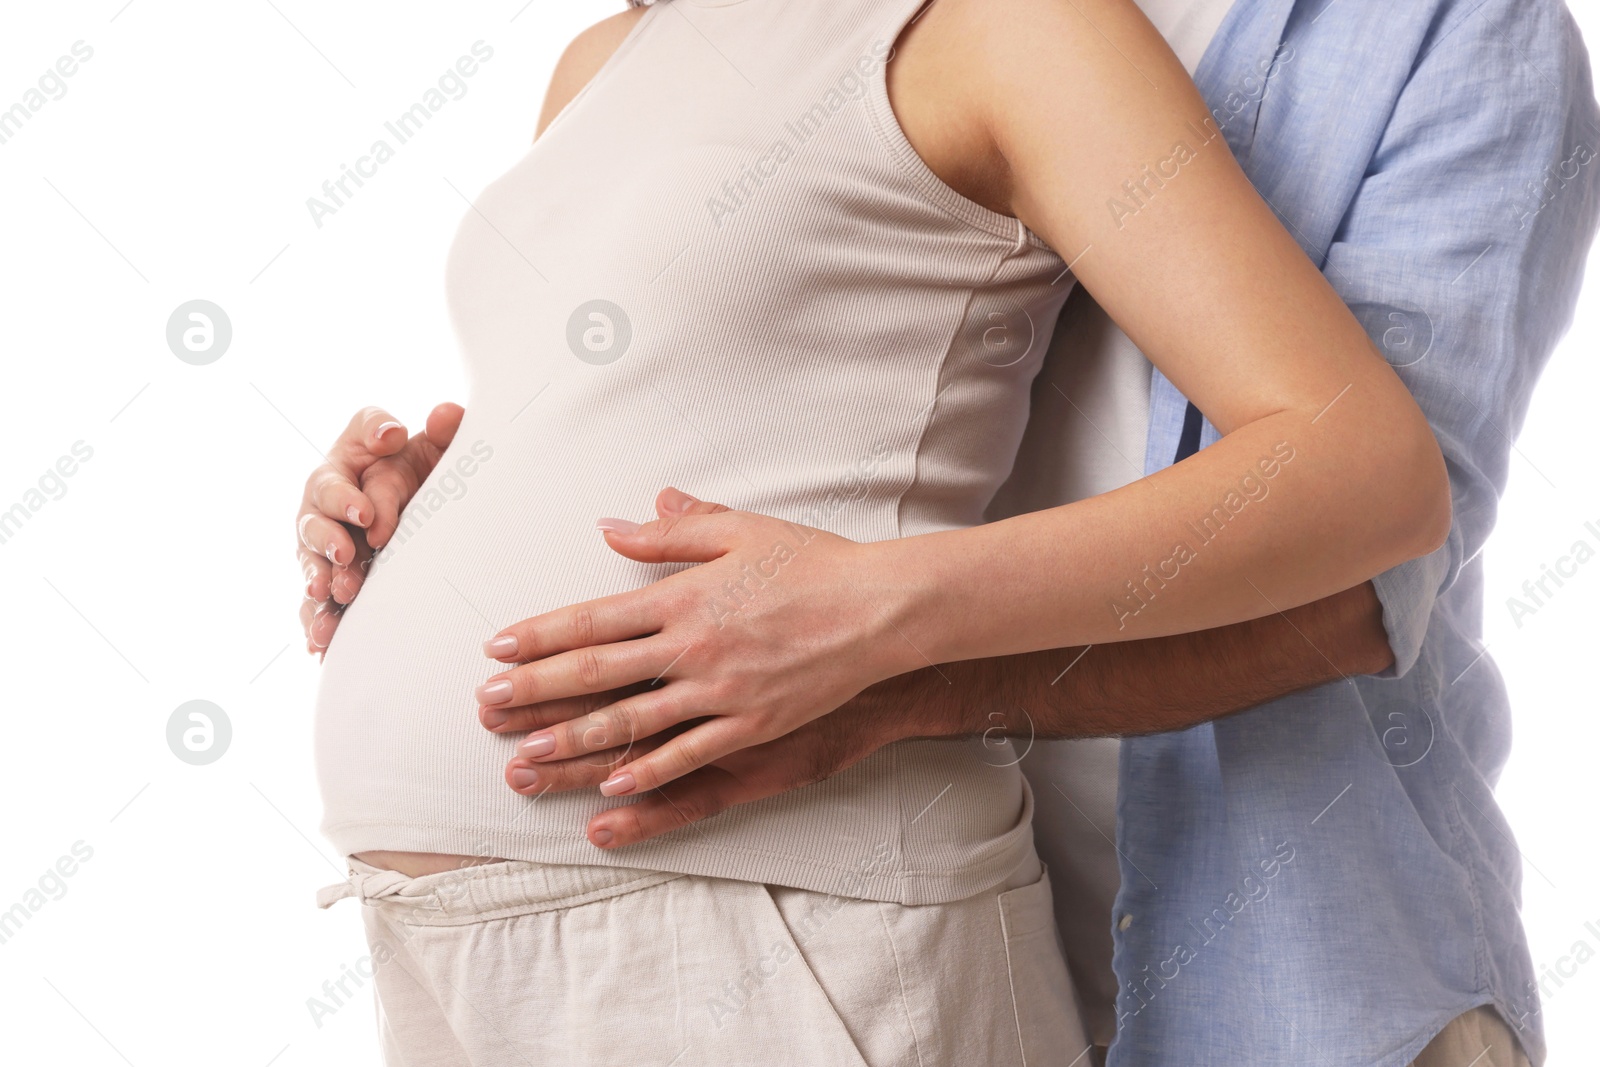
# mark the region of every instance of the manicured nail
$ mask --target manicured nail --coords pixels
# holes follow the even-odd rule
[[[486,655],[492,658],[500,658],[515,655],[518,649],[518,638],[514,635],[503,635],[487,640],[484,644],[484,650]]]
[[[606,796],[615,796],[630,793],[635,789],[635,778],[630,772],[620,772],[600,784],[600,792]]]
[[[347,507],[346,513],[349,522],[358,526],[362,525],[359,508],[355,505],[351,505]]]
[[[314,575],[307,577],[305,588],[306,598],[309,599],[313,599],[313,593]]]
[[[492,730],[504,727],[509,720],[509,716],[505,713],[497,710],[484,710],[481,714],[481,720],[485,727]]]
[[[379,426],[375,432],[375,437],[381,440],[385,433],[392,429],[397,429],[402,428],[400,423],[396,421],[386,421]]]
[[[502,679],[483,684],[475,690],[475,696],[481,704],[491,705],[505,702],[512,697],[514,686],[509,680]]]
[[[699,502],[696,498],[675,488],[668,486],[667,491],[669,495],[666,502],[668,508],[672,513],[679,514],[686,512],[695,504]]]
[[[546,732],[532,735],[523,741],[519,747],[519,751],[522,755],[535,758],[548,755],[556,749],[556,741],[553,735]]]
[[[510,778],[514,788],[521,790],[534,787],[539,782],[539,775],[536,770],[529,768],[517,768],[511,772]]]
[[[339,562],[337,556],[337,547],[332,541],[327,546],[325,554],[330,561],[336,564]]]
[[[614,839],[614,834],[608,829],[600,828],[595,830],[591,836],[591,840],[598,846],[604,847],[610,845]]]
[[[617,518],[599,518],[596,523],[598,529],[605,532],[614,532],[620,534],[631,534],[637,532],[640,528],[640,524],[629,520]]]

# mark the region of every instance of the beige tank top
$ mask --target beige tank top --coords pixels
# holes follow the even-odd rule
[[[462,221],[447,263],[448,304],[472,383],[461,428],[342,621],[324,662],[315,723],[325,833],[344,854],[383,849],[634,867],[741,879],[911,904],[958,899],[998,883],[1028,851],[1032,800],[1008,745],[978,739],[894,744],[836,777],[638,846],[603,853],[584,838],[586,820],[609,801],[592,791],[527,798],[507,789],[502,774],[517,740],[481,728],[471,690],[495,670],[480,644],[501,626],[560,606],[640,586],[671,572],[614,555],[593,529],[597,516],[651,517],[654,494],[669,483],[704,498],[870,541],[976,524],[1011,467],[1028,414],[1029,389],[1070,283],[1063,260],[1017,221],[968,200],[936,178],[910,146],[890,109],[883,70],[893,42],[924,0],[658,0],[522,159],[483,192]]]

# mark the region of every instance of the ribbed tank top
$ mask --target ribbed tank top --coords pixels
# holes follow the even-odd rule
[[[448,258],[446,295],[471,382],[463,423],[342,620],[325,658],[315,720],[325,833],[344,854],[385,849],[636,867],[762,882],[910,904],[958,899],[998,883],[1029,849],[1031,798],[1009,746],[979,739],[895,743],[828,781],[737,809],[639,846],[601,852],[583,836],[588,817],[617,800],[586,791],[524,798],[503,784],[517,738],[484,731],[470,691],[497,669],[480,647],[500,627],[554,608],[647,584],[681,567],[638,564],[611,553],[593,527],[598,515],[652,516],[654,494],[669,483],[706,498],[868,542],[975,524],[1010,469],[1028,415],[1029,388],[1070,283],[1063,260],[1020,223],[957,194],[925,165],[901,132],[886,95],[885,57],[923,0],[658,0],[519,162],[484,190],[463,219]]]

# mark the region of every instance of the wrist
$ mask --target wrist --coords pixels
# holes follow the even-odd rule
[[[1330,636],[1330,643],[1344,654],[1338,656],[1341,671],[1351,674],[1376,675],[1392,667],[1395,661],[1383,619],[1383,605],[1370,581],[1328,598],[1334,606],[1337,630]]]
[[[942,611],[935,571],[928,554],[928,535],[859,544],[856,590],[867,604],[866,639],[875,651],[873,658],[877,681],[911,675],[958,656],[948,653],[952,642],[947,619],[953,614],[946,603]]]

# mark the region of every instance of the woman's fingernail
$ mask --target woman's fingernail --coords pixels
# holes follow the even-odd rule
[[[613,833],[609,829],[601,828],[595,830],[590,839],[598,846],[604,847],[610,845],[614,839]]]
[[[621,772],[602,782],[599,788],[602,795],[609,796],[621,795],[632,792],[635,787],[635,778],[630,772]]]
[[[518,650],[518,638],[514,635],[503,635],[490,639],[484,643],[485,654],[492,658],[500,658],[515,655]]]
[[[497,729],[505,726],[510,717],[504,712],[495,710],[484,710],[481,714],[481,720],[487,729]]]
[[[347,507],[346,513],[349,522],[358,526],[362,525],[359,508],[355,505],[351,505]]]
[[[305,588],[306,599],[314,599],[313,595],[314,575],[307,577]]]
[[[511,698],[514,687],[511,681],[503,679],[486,683],[475,689],[475,695],[480,703],[488,705],[503,703]]]
[[[327,546],[325,554],[330,561],[336,564],[339,562],[337,556],[337,547],[334,543],[330,542]]]
[[[637,532],[640,528],[640,524],[629,520],[617,518],[599,518],[596,523],[597,528],[602,531],[623,534],[631,534]]]
[[[379,425],[375,432],[375,437],[380,440],[389,430],[402,428],[401,424],[396,421],[387,421]]]
[[[685,512],[699,501],[692,496],[674,487],[667,487],[668,496],[666,502],[668,509],[675,514],[680,514]]]
[[[512,771],[510,777],[513,787],[520,790],[534,787],[538,783],[539,775],[536,770],[529,768],[519,768]]]
[[[523,741],[519,747],[519,751],[523,755],[531,757],[540,757],[548,755],[556,749],[556,741],[552,734],[546,733],[533,734]]]

